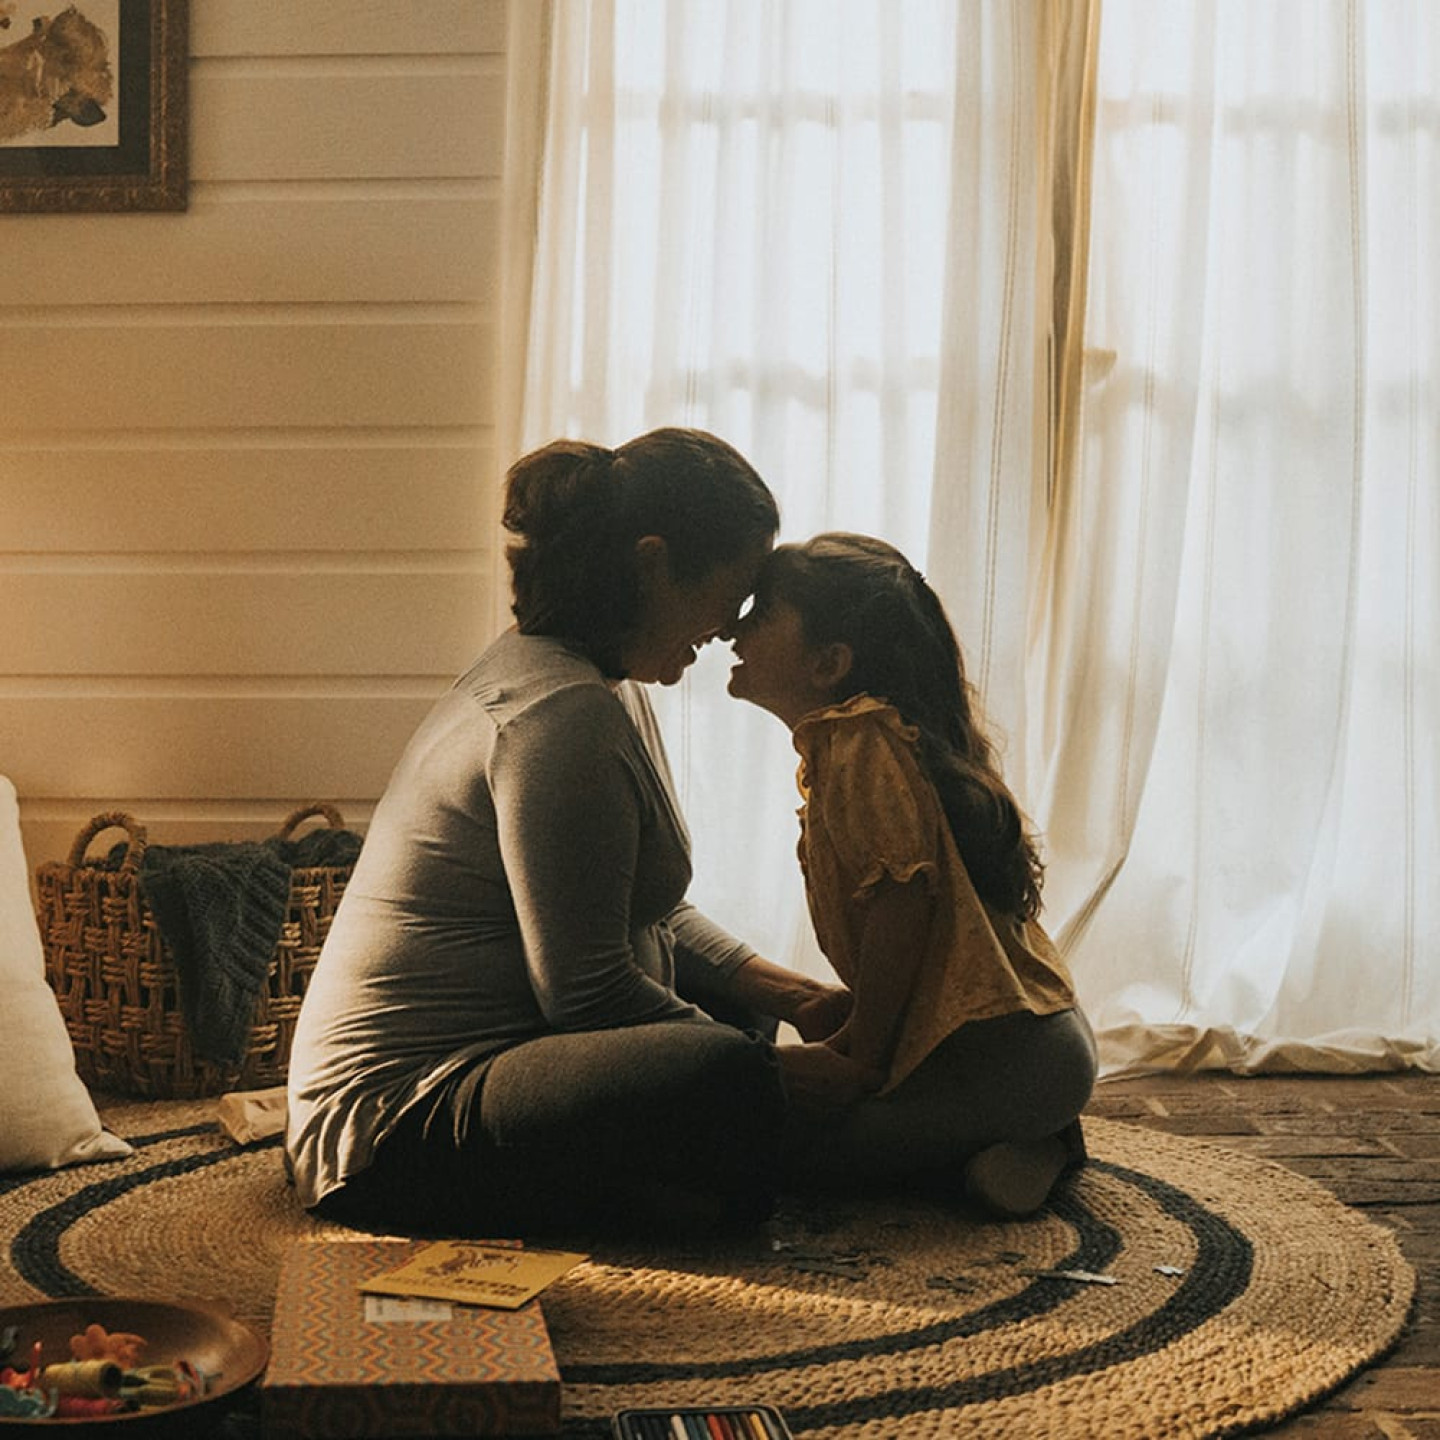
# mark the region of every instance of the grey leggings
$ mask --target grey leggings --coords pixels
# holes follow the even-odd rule
[[[788,1112],[773,1048],[761,1035],[710,1019],[537,1037],[478,1064],[407,1115],[380,1144],[370,1167],[320,1203],[321,1214],[350,1223],[433,1233],[486,1235],[657,1231],[686,1218],[733,1224],[755,1223],[769,1214],[780,1183],[861,1190],[932,1175],[957,1178],[965,1158],[997,1140],[1036,1138],[1056,1132],[1077,1116],[1089,1096],[1096,1070],[1093,1036],[1078,1010],[1045,1017],[1020,1014],[969,1024],[939,1047],[899,1089],[822,1122]]]
[[[909,1179],[958,1182],[966,1159],[996,1142],[1038,1139],[1061,1131],[1078,1116],[1091,1094],[1097,1071],[1096,1048],[1090,1026],[1078,1008],[1042,1017],[1023,1012],[967,1024],[944,1042],[892,1093],[871,1098],[833,1117],[792,1116],[785,1146],[790,1184],[829,1189],[871,1188]]]
[[[479,1063],[405,1116],[378,1145],[372,1164],[317,1206],[325,1216],[369,1227],[496,1237],[511,1234],[649,1232],[686,1223],[748,1224],[760,1221],[773,1209],[786,1102],[773,1048],[764,1037],[706,1018],[537,1037]]]

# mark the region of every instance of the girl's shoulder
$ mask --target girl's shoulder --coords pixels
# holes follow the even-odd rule
[[[800,757],[799,786],[806,803],[807,833],[837,858],[852,880],[883,871],[908,874],[933,860],[932,847],[940,812],[938,797],[921,761],[918,729],[905,723],[893,704],[864,693],[809,715],[796,726],[795,741]]]
[[[918,742],[919,730],[905,722],[895,707],[889,702],[862,692],[840,703],[810,712],[797,723],[793,734],[798,749],[831,736],[852,740],[865,734],[887,735],[911,744]]]
[[[845,775],[853,782],[863,774],[877,781],[883,775],[910,784],[921,769],[918,729],[906,723],[892,704],[876,697],[861,693],[835,705],[812,712],[796,724],[792,740],[800,760],[801,787],[806,791],[817,777]]]

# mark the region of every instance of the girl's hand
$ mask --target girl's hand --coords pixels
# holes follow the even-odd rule
[[[777,1053],[788,1096],[793,1104],[801,1110],[820,1111],[843,1109],[880,1088],[884,1075],[868,1071],[823,1044],[809,1043],[802,1045],[784,1045],[777,1047]]]
[[[835,1034],[846,1023],[851,1011],[854,996],[846,987],[816,983],[813,990],[807,993],[798,1001],[788,1018],[804,1042],[819,1042]]]

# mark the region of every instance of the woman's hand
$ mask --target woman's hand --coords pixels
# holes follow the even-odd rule
[[[852,995],[844,987],[827,983],[777,965],[758,956],[751,956],[731,977],[730,986],[735,997],[759,1013],[790,1023],[805,1041],[820,1041],[831,1035],[844,1023],[850,1012]]]
[[[812,1111],[831,1111],[845,1108],[879,1089],[884,1077],[878,1073],[865,1070],[847,1057],[822,1044],[810,1043],[801,1045],[781,1045],[776,1051],[789,1098],[798,1109]]]

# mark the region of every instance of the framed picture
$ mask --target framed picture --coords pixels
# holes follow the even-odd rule
[[[186,97],[188,0],[0,0],[0,212],[179,211],[186,207],[187,165]]]

